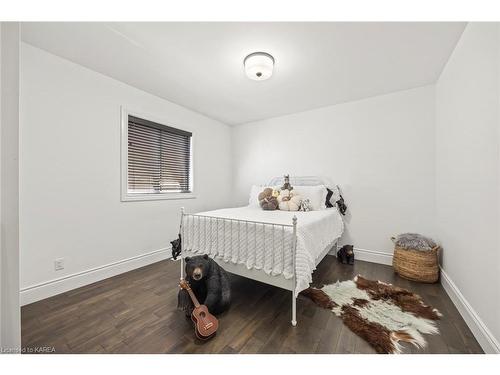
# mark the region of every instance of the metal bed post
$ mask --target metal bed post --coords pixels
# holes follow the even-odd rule
[[[296,260],[297,234],[297,218],[294,214],[292,221],[293,225],[293,232],[292,255],[293,277],[292,303],[292,318],[291,322],[292,326],[297,326],[296,313],[296,298],[295,294],[296,286]]]
[[[184,212],[184,207],[181,207],[181,215],[180,228],[181,244],[180,263],[181,267],[181,271],[180,275],[181,280],[184,279],[184,269],[183,252],[185,244],[185,239],[183,231],[183,222]]]

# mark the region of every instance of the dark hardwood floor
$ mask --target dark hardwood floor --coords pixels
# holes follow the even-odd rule
[[[231,309],[220,317],[220,328],[216,337],[205,343],[195,340],[192,324],[176,309],[179,271],[179,263],[166,260],[22,307],[22,343],[24,348],[54,347],[56,353],[374,353],[373,349],[364,341],[345,327],[339,318],[329,311],[321,309],[304,297],[299,297],[297,304],[298,325],[294,328],[290,324],[291,293],[283,290],[237,276],[232,276],[233,301]],[[314,274],[314,285],[350,279],[359,274],[371,279],[379,279],[411,290],[421,295],[426,302],[439,309],[444,315],[438,324],[441,333],[437,335],[427,335],[428,347],[420,351],[410,346],[405,346],[405,353],[482,353],[481,348],[440,284],[422,284],[410,282],[395,275],[391,267],[377,264],[358,261],[352,266],[338,264],[335,257],[327,256],[320,264]]]

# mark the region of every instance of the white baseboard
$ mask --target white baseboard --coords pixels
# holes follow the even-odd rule
[[[479,316],[460,291],[456,285],[443,269],[441,269],[441,284],[458,310],[485,353],[492,354],[496,354],[500,353],[500,344],[493,335]]]
[[[20,302],[22,306],[71,290],[135,269],[166,259],[170,257],[170,248],[165,248],[132,257],[80,272],[65,276],[38,284],[26,287],[20,290]]]
[[[362,249],[354,247],[355,260],[365,261],[373,263],[388,265],[392,265],[392,261],[393,255],[391,254],[379,251]],[[330,255],[336,256],[337,249],[335,248],[328,253]]]
[[[379,251],[356,248],[355,246],[354,251],[355,255],[355,259],[358,260],[381,264],[388,265],[392,265],[393,254],[391,254]]]

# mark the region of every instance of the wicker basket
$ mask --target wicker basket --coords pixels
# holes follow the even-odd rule
[[[411,249],[406,249],[395,245],[393,260],[393,269],[402,277],[414,281],[429,283],[434,283],[438,281],[439,277],[439,269],[438,254],[439,246],[434,247],[431,251],[422,251]],[[394,237],[390,238],[395,241]]]

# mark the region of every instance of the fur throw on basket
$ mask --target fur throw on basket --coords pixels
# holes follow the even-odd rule
[[[410,249],[422,251],[430,251],[434,249],[437,245],[432,239],[416,233],[404,233],[391,238],[395,245],[401,248],[406,249]]]

